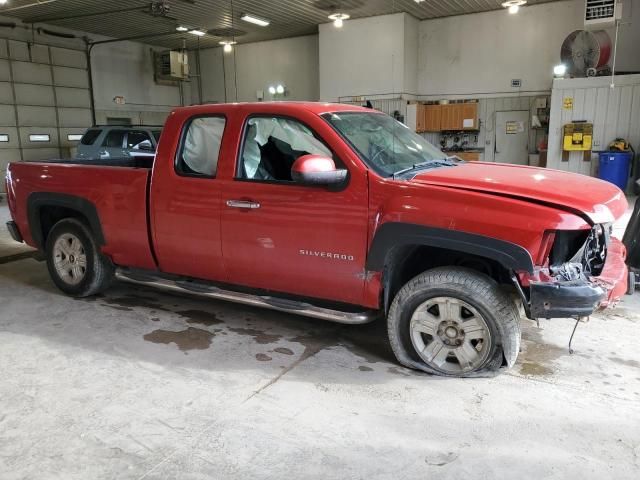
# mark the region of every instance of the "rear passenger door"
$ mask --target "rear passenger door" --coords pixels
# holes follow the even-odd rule
[[[220,189],[217,174],[220,153],[226,125],[226,117],[219,115],[199,115],[191,118],[184,123],[174,158],[156,158],[150,204],[152,216],[155,253],[161,271],[197,278],[212,280],[223,280],[223,272],[220,232]]]

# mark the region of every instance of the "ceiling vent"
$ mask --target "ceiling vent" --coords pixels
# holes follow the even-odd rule
[[[622,4],[617,0],[585,0],[585,9],[584,24],[586,28],[595,28],[600,29],[615,26],[615,22],[621,17]]]

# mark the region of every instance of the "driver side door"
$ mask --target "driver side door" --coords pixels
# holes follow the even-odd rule
[[[332,157],[338,168],[345,168],[342,162],[310,126],[295,118],[275,115],[260,115],[246,118],[233,179],[224,183],[222,194],[222,249],[226,275],[231,283],[259,289],[356,304],[362,303],[367,235],[367,181],[365,172],[349,172],[348,182],[338,190],[320,186],[297,185],[291,178],[290,167],[296,159],[305,154],[327,155]]]

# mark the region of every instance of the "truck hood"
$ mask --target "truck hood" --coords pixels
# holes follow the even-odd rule
[[[627,205],[626,197],[618,187],[608,182],[578,174],[543,168],[483,162],[469,162],[452,167],[438,168],[419,173],[410,181],[418,183],[476,191],[490,194],[507,196],[550,206],[574,213],[587,218],[593,223],[607,223],[615,221],[626,211]]]

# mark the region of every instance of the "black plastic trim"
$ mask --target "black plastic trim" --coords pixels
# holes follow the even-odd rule
[[[16,223],[13,221],[8,221],[7,223],[6,221],[6,226],[13,240],[20,243],[23,243],[23,238]]]
[[[105,241],[98,213],[94,204],[83,198],[67,194],[44,192],[36,192],[29,195],[27,202],[27,213],[30,231],[33,239],[39,249],[44,249],[44,242],[41,221],[40,211],[44,206],[64,207],[82,214],[87,220],[94,236],[94,239],[99,246],[105,245]]]
[[[533,261],[528,251],[522,247],[513,243],[481,235],[413,224],[396,222],[389,222],[380,226],[376,232],[370,248],[366,263],[367,271],[381,271],[384,267],[387,255],[394,247],[412,245],[422,245],[458,251],[493,259],[509,270],[533,273],[534,267]]]
[[[583,317],[591,315],[605,296],[605,291],[600,287],[583,280],[568,282],[538,283],[530,283],[530,308],[531,318],[556,318]]]

